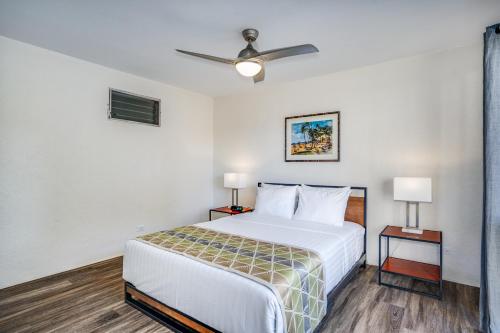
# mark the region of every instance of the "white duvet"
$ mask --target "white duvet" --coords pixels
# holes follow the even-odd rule
[[[272,291],[259,283],[230,272],[204,264],[186,257],[157,248],[135,240],[129,240],[126,245],[124,259],[123,278],[143,292],[165,304],[177,309],[222,332],[247,332],[278,333],[284,332],[283,321],[278,301]],[[319,254],[324,264],[326,285],[328,292],[332,290],[362,255],[365,229],[356,223],[345,222],[343,228],[307,221],[293,220],[248,213],[219,219],[215,221],[196,224],[197,226],[217,231],[235,234],[259,240],[285,244],[312,250]]]

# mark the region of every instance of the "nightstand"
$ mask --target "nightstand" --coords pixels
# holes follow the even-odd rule
[[[424,230],[422,234],[415,234],[402,232],[402,227],[392,226],[386,226],[383,231],[379,234],[379,267],[378,271],[379,285],[382,285],[399,289],[413,292],[441,299],[443,295],[443,289],[442,270],[443,264],[442,255],[443,237],[441,231],[436,231]],[[421,262],[393,257],[389,256],[390,242],[391,238],[435,244],[439,247],[439,265],[430,264]],[[382,273],[386,273],[408,277],[438,286],[440,290],[436,293],[431,293],[408,288],[382,281]],[[386,238],[386,258],[382,263],[382,255],[381,251],[383,238]]]
[[[222,213],[232,215],[236,215],[244,213],[252,212],[254,210],[253,209],[248,207],[244,207],[242,211],[231,210],[229,207],[220,207],[218,208],[213,208],[209,210],[209,221],[213,220],[212,219],[212,212]]]

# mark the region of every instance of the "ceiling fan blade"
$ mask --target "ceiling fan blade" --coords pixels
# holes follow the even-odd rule
[[[259,73],[258,73],[253,77],[254,83],[257,83],[263,81],[265,77],[265,68],[263,64],[262,67]]]
[[[319,51],[314,45],[310,44],[301,45],[276,49],[260,52],[254,58],[259,59],[265,61],[269,61],[287,57],[305,54],[319,52]]]
[[[188,51],[176,49],[176,51],[181,53],[193,56],[202,58],[213,61],[229,64],[235,64],[235,61],[231,59],[229,59],[202,54]]]

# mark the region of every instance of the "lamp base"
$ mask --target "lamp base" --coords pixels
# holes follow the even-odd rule
[[[419,234],[423,234],[423,230],[422,229],[414,228],[402,228],[402,232],[406,233]]]

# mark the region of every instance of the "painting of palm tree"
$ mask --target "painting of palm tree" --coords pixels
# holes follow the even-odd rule
[[[339,111],[330,113],[318,114],[286,118],[287,133],[286,161],[338,161],[339,115]]]
[[[292,125],[292,155],[303,155],[326,154],[331,153],[332,145],[332,120],[325,120],[321,121],[317,121],[297,123]]]

